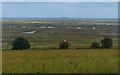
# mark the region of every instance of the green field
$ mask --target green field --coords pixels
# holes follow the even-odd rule
[[[23,50],[21,51],[17,50],[3,51],[3,70],[4,73],[118,73],[118,51],[114,49],[94,49],[96,50],[88,49],[81,49],[79,50]]]

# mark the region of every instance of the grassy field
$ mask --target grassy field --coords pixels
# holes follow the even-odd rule
[[[3,71],[5,73],[117,73],[118,71],[118,51],[113,49],[94,49],[96,50],[88,49],[82,49],[78,50],[21,50],[23,51],[15,50],[17,51],[11,50],[3,51],[3,63],[2,61]]]
[[[114,49],[118,49],[118,35],[119,37],[118,30],[117,21],[111,21],[99,20],[95,21],[87,20],[3,20],[2,23],[2,43],[3,55],[2,60],[3,60],[2,64],[4,73],[117,73],[118,71],[118,51]],[[31,49],[29,50],[25,50],[19,51],[20,50],[13,51],[15,50],[9,50],[12,48],[11,43],[16,37],[23,37],[27,39],[31,44]],[[113,41],[113,47],[110,49],[94,49],[96,50],[88,49],[93,41],[94,42],[100,42],[103,37],[110,37]],[[60,42],[64,41],[62,40],[68,40],[70,47],[69,45],[69,50],[64,50],[54,49],[59,47]],[[21,32],[32,31],[36,31],[35,33],[31,34],[25,34]],[[49,50],[46,49],[49,48]]]

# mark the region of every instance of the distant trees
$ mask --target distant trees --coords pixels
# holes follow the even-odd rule
[[[91,43],[91,44],[90,48],[95,49],[99,49],[100,48],[100,44],[98,42],[95,42]]]
[[[15,37],[15,41],[14,39],[11,44],[12,46],[12,50],[18,50],[29,49],[31,45],[30,45],[29,41],[22,37],[17,37],[16,39]],[[97,43],[99,42],[92,42],[90,46],[91,49],[101,49],[99,48],[107,49],[111,48],[113,45],[112,39],[107,37],[106,37],[100,40],[102,41],[100,42],[101,44]],[[67,40],[62,40],[64,41],[59,44],[59,49],[68,49],[69,48],[69,44]]]
[[[112,39],[107,37],[106,37],[102,39],[101,42],[101,47],[107,49],[111,48],[113,45]]]
[[[22,37],[17,37],[14,41],[13,40],[11,44],[12,46],[12,50],[21,50],[30,48],[30,44],[29,41]]]
[[[64,41],[60,43],[59,48],[60,49],[68,49],[69,45],[70,44],[66,41],[68,40],[64,40]]]

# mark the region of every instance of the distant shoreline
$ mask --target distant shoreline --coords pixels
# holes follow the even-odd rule
[[[2,20],[118,20],[118,18],[2,18]]]

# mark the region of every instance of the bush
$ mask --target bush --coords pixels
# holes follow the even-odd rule
[[[30,48],[30,45],[29,41],[26,40],[26,39],[22,37],[19,37],[17,38],[11,43],[13,51],[14,50],[21,50]]]
[[[95,49],[99,49],[100,48],[100,44],[98,42],[95,42],[91,43],[91,44],[90,48]]]
[[[69,44],[68,44],[67,40],[65,40],[61,43],[60,44],[59,48],[62,49],[68,49]]]
[[[105,38],[101,40],[101,47],[107,49],[111,48],[113,45],[112,39],[107,37],[105,37]]]

